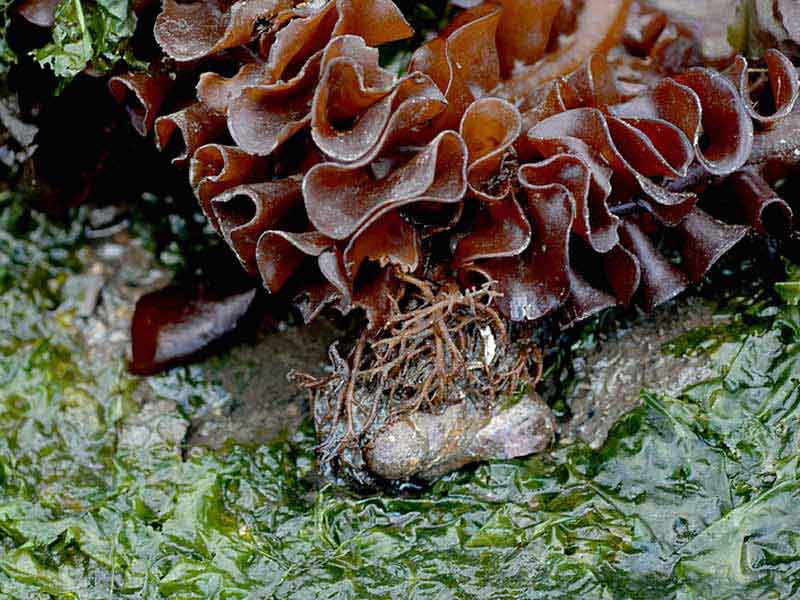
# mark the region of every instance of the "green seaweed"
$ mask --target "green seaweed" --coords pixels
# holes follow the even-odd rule
[[[30,55],[41,65],[52,69],[58,81],[58,90],[62,89],[77,75],[89,66],[97,73],[109,73],[117,63],[125,61],[130,67],[145,68],[146,63],[136,58],[132,50],[132,38],[135,32],[137,21],[132,2],[128,0],[100,0],[89,2],[81,0],[62,0],[57,9],[50,39],[47,43],[30,51]],[[9,43],[9,31],[11,27],[11,15],[13,2],[9,0],[0,0],[0,77],[4,76],[12,66],[23,59]]]
[[[145,384],[153,397],[176,402],[168,418],[181,422],[213,397],[215,384],[201,367],[184,368],[144,382],[127,374],[121,360],[109,363],[89,360],[80,337],[80,321],[70,303],[64,282],[81,270],[82,214],[76,214],[66,230],[24,210],[8,196],[0,198],[0,599],[466,598],[795,598],[800,580],[800,511],[800,309],[790,305],[755,303],[749,314],[743,307],[733,332],[721,327],[692,334],[669,348],[672,353],[706,351],[717,375],[673,398],[645,391],[642,406],[620,419],[600,452],[579,443],[557,447],[547,455],[482,465],[450,474],[417,495],[361,495],[317,480],[310,422],[268,445],[187,453],[171,442],[137,445],[121,443],[122,425],[141,410],[138,390]]]
[[[32,55],[38,63],[51,68],[58,79],[61,88],[88,66],[101,73],[108,73],[120,60],[137,67],[147,66],[134,58],[131,45],[137,22],[130,0],[98,0],[94,2],[84,2],[80,0],[63,0],[56,11],[51,42],[33,51]]]
[[[8,45],[7,36],[10,19],[9,12],[12,4],[12,0],[0,0],[0,77],[6,74],[11,65],[17,62],[17,57]]]

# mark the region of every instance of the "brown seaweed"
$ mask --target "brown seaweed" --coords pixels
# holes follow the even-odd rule
[[[269,292],[295,298],[305,319],[315,317],[326,305],[347,312],[358,306],[367,311],[372,333],[379,331],[407,288],[403,276],[470,286],[484,278],[498,287],[497,307],[510,320],[535,321],[553,313],[566,326],[611,305],[637,303],[650,310],[703,278],[716,261],[748,232],[783,236],[792,227],[793,212],[770,186],[799,161],[795,107],[800,87],[792,61],[774,49],[765,56],[766,69],[754,72],[743,57],[730,58],[728,65],[704,65],[698,38],[690,24],[667,11],[626,0],[567,3],[547,0],[471,2],[439,34],[418,47],[402,77],[380,66],[377,46],[413,33],[392,1],[335,0],[322,3],[264,2],[251,5],[205,1],[187,5],[165,4],[155,33],[170,56],[198,70],[196,102],[154,120],[169,86],[141,76],[123,75],[112,80],[112,93],[129,106],[135,127],[145,134],[154,122],[159,148],[172,147],[175,163],[189,162],[190,182],[206,215],[252,277],[258,277]],[[235,70],[205,59],[236,48],[241,50]],[[702,197],[708,185],[728,191],[725,203]],[[181,33],[173,26],[189,8],[197,9]],[[669,241],[681,260],[668,257],[660,239]],[[206,30],[199,33],[197,15],[208,15]]]
[[[253,304],[257,291],[254,287],[238,287],[228,290],[221,286],[199,282],[195,285],[172,286],[145,295],[137,302],[132,324],[132,358],[128,368],[135,374],[150,374],[186,360],[235,331],[247,314]]]
[[[227,49],[243,45],[253,40],[256,35],[256,26],[258,21],[273,18],[281,11],[290,7],[292,3],[287,0],[241,0],[231,3],[224,0],[201,0],[196,2],[180,3],[173,0],[164,0],[161,12],[156,20],[154,31],[155,39],[170,58],[179,61],[194,61]]]

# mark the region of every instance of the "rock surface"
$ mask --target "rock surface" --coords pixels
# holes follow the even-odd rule
[[[230,395],[231,401],[193,422],[186,445],[219,448],[229,439],[246,444],[263,443],[272,439],[283,430],[295,430],[308,412],[307,394],[286,378],[290,370],[295,369],[321,376],[328,361],[328,346],[342,334],[329,322],[320,319],[308,326],[298,325],[282,326],[276,331],[262,333],[255,343],[240,344],[230,350],[222,361],[210,361],[206,367],[207,374],[219,382]]]
[[[419,412],[404,416],[393,422],[376,435],[366,452],[366,461],[371,471],[386,480],[400,480],[414,477],[426,480],[430,480],[474,462],[515,458],[543,451],[552,441],[556,424],[549,408],[537,394],[531,393],[511,404],[500,404],[489,414],[477,414],[464,402],[449,406],[441,415]]]
[[[130,416],[123,422],[117,438],[118,448],[134,450],[144,448],[151,448],[155,446],[166,446],[179,451],[187,430],[188,422],[178,414],[175,403],[164,400],[154,400],[144,404],[140,412]]]
[[[244,444],[266,443],[285,430],[293,431],[307,413],[306,395],[286,379],[292,368],[319,375],[327,361],[327,348],[341,333],[330,323],[319,320],[310,326],[280,324],[277,330],[259,332],[253,341],[238,344],[219,357],[208,359],[188,369],[191,373],[188,378],[203,381],[203,408],[192,414],[188,430],[184,419],[180,439],[175,439],[178,429],[170,427],[169,443],[191,448],[196,446],[219,448],[229,439]],[[91,243],[81,251],[82,273],[70,277],[65,284],[65,302],[61,309],[72,309],[82,320],[81,330],[88,355],[92,361],[111,363],[130,353],[130,326],[136,302],[142,295],[168,285],[172,272],[159,264],[155,257],[131,236],[124,221],[111,226],[101,227],[107,222],[119,217],[105,209],[94,209],[89,217],[99,225]],[[136,396],[142,404],[141,417],[126,423],[120,433],[120,444],[154,441],[161,439],[162,414],[175,416],[181,393],[167,389],[174,386],[168,374],[141,379]]]
[[[716,323],[713,310],[700,299],[692,298],[678,300],[660,308],[629,327],[621,328],[592,351],[576,360],[576,384],[567,400],[573,414],[572,420],[563,427],[561,433],[565,443],[576,438],[588,443],[594,448],[601,447],[614,423],[624,414],[640,404],[640,393],[643,388],[673,395],[686,387],[713,376],[708,357],[702,355],[676,356],[663,353],[661,346],[692,329]]]

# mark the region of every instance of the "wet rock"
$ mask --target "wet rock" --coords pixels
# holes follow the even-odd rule
[[[103,276],[98,272],[92,272],[91,270],[87,273],[70,277],[65,283],[62,294],[72,300],[78,317],[88,318],[92,316],[95,311],[105,280]]]
[[[325,320],[319,319],[310,325],[281,325],[277,331],[263,332],[254,343],[239,344],[223,357],[207,362],[205,368],[208,377],[219,382],[230,395],[229,403],[201,416],[194,421],[186,445],[219,448],[228,440],[247,444],[268,442],[283,430],[295,430],[308,411],[306,394],[286,378],[292,368],[321,375],[327,362],[327,349],[333,341],[342,335],[341,331]]]
[[[281,432],[296,428],[307,412],[306,396],[285,378],[292,367],[322,375],[328,347],[342,333],[332,325],[320,320],[310,326],[278,325],[278,329],[254,335],[255,341],[240,343],[220,357],[212,357],[191,367],[192,377],[198,379],[185,384],[193,394],[200,393],[202,405],[193,411],[190,425],[184,420],[180,442],[190,448],[196,446],[219,448],[229,439],[246,444],[265,443]],[[81,332],[88,358],[95,364],[115,365],[130,352],[132,319],[137,301],[144,295],[165,287],[173,277],[171,271],[160,265],[153,254],[140,244],[127,228],[127,223],[116,212],[103,208],[90,211],[92,230],[91,242],[81,250],[82,272],[69,277],[63,288],[64,301],[58,312],[75,314],[75,324]],[[143,420],[132,418],[120,432],[120,443],[132,445],[161,436],[154,428],[161,428],[161,412],[168,412],[181,402],[179,391],[170,392],[171,380],[178,376],[145,377],[138,387]]]
[[[629,327],[621,328],[576,362],[576,384],[567,400],[573,414],[573,419],[562,428],[562,438],[565,443],[579,438],[595,448],[601,447],[614,423],[623,415],[640,404],[642,388],[669,394],[676,394],[686,387],[714,375],[708,357],[702,355],[674,356],[662,352],[662,346],[690,330],[717,322],[712,309],[700,299],[694,298],[674,302],[657,310]]]
[[[542,451],[551,443],[556,427],[551,411],[536,393],[525,395],[514,403],[501,403],[489,414],[474,411],[466,401],[448,407],[440,415],[421,412],[406,415],[391,423],[379,432],[366,450],[367,465],[372,472],[385,480],[401,480],[414,477],[429,480],[473,462],[514,458]]]
[[[16,97],[13,96],[0,99],[0,124],[4,130],[3,135],[7,135],[14,139],[21,149],[19,159],[23,160],[32,154],[35,149],[34,143],[38,128],[36,125],[25,122],[22,118],[20,108]]]
[[[119,448],[133,450],[158,446],[165,446],[174,448],[178,453],[188,427],[188,421],[179,414],[175,403],[164,400],[147,402],[143,405],[141,411],[126,418],[119,431],[117,444]]]
[[[154,256],[142,247],[124,230],[102,238],[97,238],[85,250],[82,258],[85,265],[84,272],[69,279],[65,285],[67,293],[66,304],[73,306],[83,320],[81,330],[90,358],[94,361],[113,361],[127,354],[130,344],[130,326],[136,302],[141,296],[168,283],[172,277],[170,271],[159,266]]]

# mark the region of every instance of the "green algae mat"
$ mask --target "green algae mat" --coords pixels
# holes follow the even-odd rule
[[[9,599],[460,598],[792,598],[800,593],[800,310],[770,295],[742,309],[732,325],[692,332],[666,347],[665,352],[708,352],[716,375],[673,398],[643,391],[643,404],[619,421],[599,452],[577,442],[535,458],[484,465],[452,474],[415,496],[360,496],[316,479],[312,430],[308,425],[266,446],[183,453],[170,432],[136,444],[122,436],[123,424],[142,412],[141,381],[127,375],[122,360],[107,362],[87,357],[69,281],[82,268],[79,249],[84,241],[79,217],[67,230],[23,211],[9,196],[0,197],[0,598]],[[174,409],[158,416],[166,430],[184,427],[215,381],[203,368],[178,369],[149,381],[149,403],[170,400]],[[780,289],[792,301],[796,285],[789,282]]]

